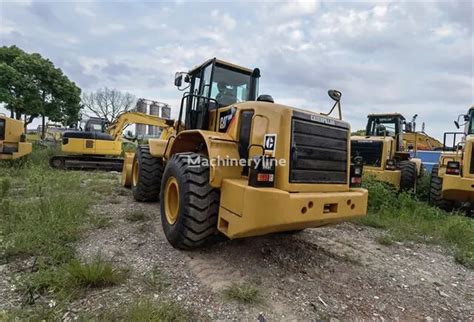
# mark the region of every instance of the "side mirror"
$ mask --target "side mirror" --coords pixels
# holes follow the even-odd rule
[[[175,75],[174,85],[178,87],[178,88],[182,86],[183,80],[183,74],[181,72],[177,72]]]
[[[337,102],[339,102],[341,98],[342,94],[340,91],[334,90],[330,90],[329,89],[328,94],[330,97],[332,99]]]
[[[469,121],[469,115],[464,115],[463,118],[464,116],[464,121],[467,122]]]
[[[454,121],[454,123],[458,130],[460,127],[460,126],[458,122],[456,121]]]

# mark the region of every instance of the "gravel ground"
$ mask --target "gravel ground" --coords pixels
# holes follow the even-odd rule
[[[99,314],[105,310],[114,310],[141,298],[176,301],[183,307],[194,311],[197,319],[238,320],[270,320],[349,319],[412,320],[417,319],[474,320],[474,273],[454,262],[452,254],[438,246],[399,242],[387,247],[376,242],[382,231],[349,223],[316,229],[309,229],[293,235],[280,234],[223,242],[201,250],[186,252],[176,250],[167,243],[159,223],[159,205],[155,203],[135,203],[129,190],[120,189],[114,192],[113,203],[104,202],[95,206],[94,212],[111,218],[111,226],[89,231],[77,245],[78,256],[85,259],[100,255],[112,261],[118,266],[130,268],[130,276],[125,284],[110,288],[91,290],[84,296],[68,305],[63,316],[66,320],[75,318],[81,313]],[[29,265],[27,259],[0,266],[0,309],[19,305],[21,296],[14,288],[14,273]],[[245,305],[230,301],[223,296],[222,290],[231,283],[244,281],[256,284],[264,296],[264,303],[256,305]],[[155,268],[160,270],[160,283],[151,285],[146,278]],[[136,221],[129,221],[126,216],[133,212],[145,213],[146,217]]]

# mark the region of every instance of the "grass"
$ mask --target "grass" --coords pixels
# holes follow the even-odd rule
[[[140,210],[136,210],[126,215],[126,220],[130,221],[131,222],[144,221],[150,218],[142,211]]]
[[[242,283],[233,283],[224,289],[223,292],[227,299],[236,301],[241,303],[248,304],[259,304],[263,302],[263,298],[260,289],[248,282]]]
[[[110,224],[110,218],[93,216],[89,212],[90,205],[105,197],[95,192],[112,189],[117,179],[107,173],[50,170],[47,159],[57,151],[35,145],[33,152],[28,158],[17,162],[0,162],[0,262],[8,263],[17,259],[24,259],[33,264],[14,276],[19,289],[24,291],[24,304],[32,304],[38,296],[43,295],[47,298],[55,297],[65,299],[78,290],[90,287],[98,287],[118,283],[127,276],[123,271],[113,268],[110,263],[96,259],[89,263],[80,263],[75,259],[74,242],[78,240],[84,230],[92,224],[96,227],[104,227]],[[31,318],[56,312],[41,304],[21,309],[31,313]]]
[[[180,304],[170,301],[154,302],[148,299],[142,299],[130,305],[122,310],[105,312],[99,316],[98,321],[151,321],[176,322],[193,320],[193,313],[188,310],[183,308]],[[87,317],[83,320],[95,320],[91,317]]]
[[[456,261],[469,268],[474,268],[474,220],[457,213],[449,214],[437,208],[430,206],[413,195],[405,193],[398,194],[386,184],[368,178],[364,181],[364,185],[369,191],[369,205],[368,216],[361,218],[358,222],[365,225],[388,230],[388,235],[377,241],[384,243],[389,243],[389,239],[396,241],[410,240],[414,241],[444,245],[450,248],[454,251]]]
[[[109,227],[112,226],[112,219],[109,217],[103,214],[94,214],[96,215],[91,215],[89,220],[91,225],[96,228],[100,229],[104,229]]]
[[[189,320],[191,316],[189,312],[181,307],[180,305],[174,302],[162,302],[158,304],[154,304],[153,302],[145,300],[137,303],[133,305],[126,311],[124,319],[126,321],[185,321]]]
[[[82,263],[77,260],[73,260],[65,267],[66,275],[70,281],[71,284],[88,288],[93,288],[111,286],[122,283],[126,278],[128,273],[127,270],[114,268],[111,263],[103,260],[99,255],[90,262]]]
[[[50,149],[35,147],[34,152],[30,155],[28,160],[18,164],[12,162],[0,163],[0,192],[2,196],[0,200],[0,225],[4,241],[0,245],[3,255],[6,259],[17,256],[36,256],[39,263],[44,262],[62,264],[72,259],[74,255],[71,243],[77,240],[84,227],[84,223],[89,219],[88,209],[92,203],[97,201],[97,197],[92,192],[97,186],[112,185],[109,179],[103,175],[73,171],[59,171],[48,168],[48,158],[52,154]]]

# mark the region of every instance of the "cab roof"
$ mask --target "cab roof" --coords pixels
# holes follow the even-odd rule
[[[371,117],[399,117],[404,120],[405,120],[405,118],[402,114],[398,113],[372,113],[367,116],[368,118]]]
[[[216,58],[212,58],[205,61],[205,62],[199,65],[193,67],[188,73],[191,74],[195,72],[197,70],[208,64],[214,60],[215,60],[215,62],[221,65],[227,66],[233,69],[236,69],[242,71],[246,73],[252,73],[253,71],[254,70],[241,66],[222,60]]]

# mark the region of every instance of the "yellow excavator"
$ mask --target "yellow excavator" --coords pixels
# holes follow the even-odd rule
[[[27,142],[26,141],[26,137],[24,129],[24,122],[14,119],[7,117],[4,115],[0,115],[0,160],[11,160],[20,158],[32,152],[32,144]]]
[[[131,124],[142,124],[160,127],[166,132],[168,128],[173,126],[173,121],[155,116],[137,112],[126,112],[119,115],[115,121],[109,125],[101,118],[90,118],[86,123],[83,131],[66,131],[63,135],[61,145],[62,154],[54,156],[50,159],[50,166],[54,168],[63,169],[97,169],[113,171],[121,171],[123,166],[122,149],[122,134],[125,128]]]
[[[148,145],[137,147],[132,168],[132,194],[137,201],[160,201],[161,222],[165,236],[172,246],[179,249],[196,248],[213,241],[219,232],[232,239],[286,231],[294,231],[346,221],[366,214],[368,191],[354,186],[360,183],[362,168],[351,163],[350,144],[350,124],[342,119],[340,104],[341,92],[332,89],[327,93],[335,102],[329,114],[299,109],[275,103],[271,95],[258,95],[259,68],[251,69],[213,58],[187,72],[176,73],[175,84],[179,90],[187,90],[182,97],[177,125],[184,121],[184,126],[167,139],[150,139]],[[330,116],[337,106],[339,117]]]

